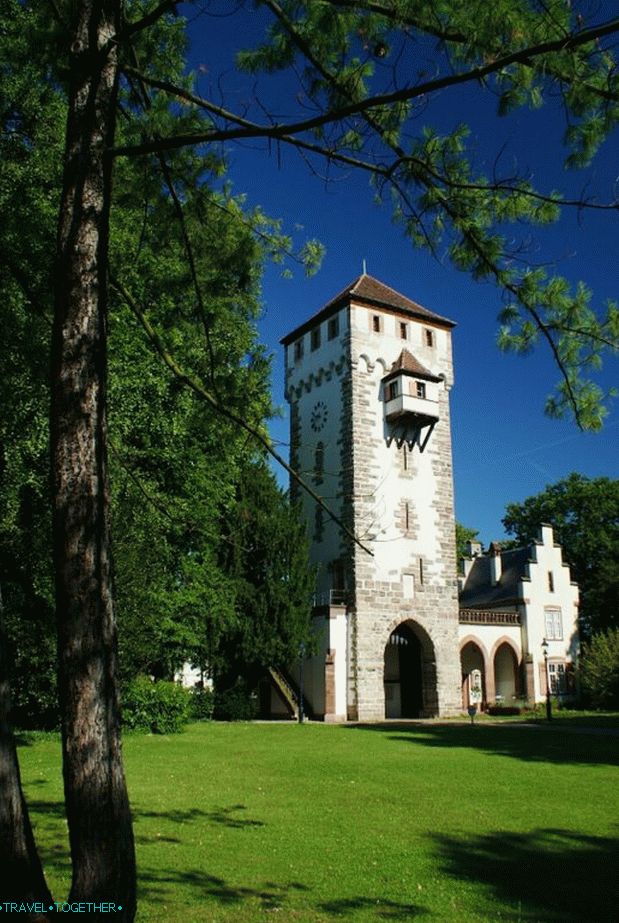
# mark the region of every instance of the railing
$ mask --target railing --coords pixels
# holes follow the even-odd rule
[[[313,606],[316,607],[333,605],[334,606],[347,606],[349,599],[349,594],[347,590],[343,589],[332,589],[320,594],[315,594],[313,598]]]
[[[464,609],[461,609],[459,613],[459,622],[465,624],[482,624],[505,625],[521,625],[521,619],[520,614],[516,612]]]
[[[297,694],[280,670],[270,667],[269,670],[271,677],[287,702],[293,713],[294,719],[298,718],[298,714],[299,704]]]

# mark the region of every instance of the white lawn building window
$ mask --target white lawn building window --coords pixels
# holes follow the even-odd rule
[[[549,640],[563,640],[562,614],[561,609],[557,607],[545,607],[545,620],[546,638]]]

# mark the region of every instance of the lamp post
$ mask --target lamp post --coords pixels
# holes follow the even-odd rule
[[[546,716],[548,721],[552,721],[551,691],[550,688],[550,680],[548,668],[548,642],[546,638],[544,638],[542,644],[542,648],[544,659],[546,683]]]
[[[299,700],[298,721],[301,725],[304,721],[304,665],[305,653],[305,647],[304,643],[301,643],[299,649],[299,658],[300,662],[299,669]]]

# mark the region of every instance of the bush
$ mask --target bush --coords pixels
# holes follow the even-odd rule
[[[191,690],[191,698],[190,709],[191,717],[196,720],[211,720],[213,716],[214,706],[214,695],[211,689],[197,686]]]
[[[161,734],[178,733],[190,718],[191,693],[177,683],[166,681],[153,682],[149,677],[139,676],[128,685],[123,700],[123,723],[127,728],[145,730]]]
[[[488,707],[487,712],[489,715],[496,716],[511,716],[520,715],[522,711],[521,707],[517,706],[509,706],[496,705]]]
[[[238,721],[246,721],[255,719],[259,713],[259,704],[256,696],[243,681],[239,680],[230,688],[216,691],[214,703],[214,716],[217,720]]]
[[[584,647],[580,667],[582,690],[587,700],[596,708],[619,708],[619,627],[609,629],[605,632],[593,636],[591,642]]]

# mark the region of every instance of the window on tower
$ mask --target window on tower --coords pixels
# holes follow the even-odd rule
[[[323,483],[324,475],[324,442],[319,442],[316,447],[315,453],[314,476],[314,482],[318,485]]]
[[[399,332],[400,338],[405,340],[408,339],[408,324],[403,322],[399,322]]]
[[[320,347],[321,343],[321,330],[320,325],[311,331],[311,350],[314,351]]]
[[[304,353],[304,348],[303,339],[302,337],[294,343],[294,358],[295,362],[299,362],[302,358]]]
[[[380,333],[382,328],[381,316],[376,314],[372,316],[372,330],[376,333]]]
[[[416,393],[415,391],[417,397],[422,399],[426,399],[426,386],[424,382],[417,381],[416,383]]]
[[[399,396],[399,382],[396,380],[391,382],[387,385],[386,398],[388,402],[393,400]]]
[[[328,339],[331,340],[335,339],[339,334],[339,316],[337,315],[328,321]]]
[[[429,347],[434,347],[434,335],[433,331],[429,329],[425,329],[424,334],[425,341],[425,345]]]

